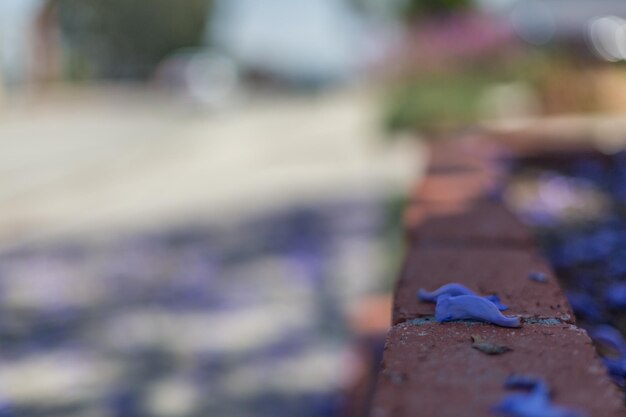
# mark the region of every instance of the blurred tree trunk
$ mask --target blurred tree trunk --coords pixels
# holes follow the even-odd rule
[[[58,6],[58,20],[69,59],[80,63],[88,70],[81,76],[101,78],[142,79],[149,78],[160,61],[178,49],[202,45],[211,4],[211,0],[186,0],[182,1],[162,0],[53,0]]]
[[[47,1],[41,8],[35,19],[31,33],[32,55],[32,62],[31,81],[36,85],[40,86],[48,84],[61,78],[62,72],[62,61],[60,39],[57,14],[57,1]]]

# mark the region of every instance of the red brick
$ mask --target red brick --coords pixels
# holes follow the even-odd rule
[[[351,332],[359,336],[376,336],[380,335],[384,336],[389,330],[391,319],[392,299],[390,294],[381,294],[364,297],[348,310],[347,319]]]
[[[497,183],[496,179],[482,173],[464,173],[466,174],[443,175],[436,175],[430,174],[426,175],[416,189],[414,193],[415,198],[413,200],[417,202],[436,203],[465,202],[477,200],[485,198],[495,187]]]
[[[421,288],[431,291],[445,284],[453,282],[460,283],[482,295],[497,294],[510,309],[504,314],[517,315],[528,318],[559,318],[565,321],[573,321],[573,314],[550,268],[534,251],[508,248],[454,247],[445,247],[429,248],[418,247],[412,249],[409,253],[400,279],[396,286],[392,319],[394,324],[418,317],[434,315],[434,304],[419,302],[415,293]],[[529,280],[528,275],[534,271],[544,273],[549,278],[545,284]]]
[[[382,359],[382,349],[385,341],[384,336],[380,339],[366,338],[358,341],[356,345],[353,349],[340,378],[344,385],[340,388],[342,400],[341,410],[339,415],[343,417],[369,417],[369,413],[371,408],[371,402],[378,377],[379,365]]]
[[[428,147],[429,155],[429,173],[440,172],[481,171],[493,168],[507,153],[506,149],[492,141],[484,138],[476,137],[467,137],[454,139],[434,141],[430,143]]]
[[[500,164],[496,162],[500,153],[490,144],[484,140],[475,140],[466,138],[457,140],[439,141],[429,144],[430,155],[428,168],[423,179],[415,188],[412,195],[414,201],[434,203],[468,201],[484,198],[500,182],[502,175]]]
[[[488,245],[503,246],[530,247],[534,242],[534,238],[528,227],[519,221],[517,217],[500,202],[485,200],[469,202],[451,202],[435,204],[414,204],[408,207],[405,213],[405,224],[409,235],[409,239],[421,245],[451,245],[468,244],[476,246]]]
[[[590,417],[616,417],[625,415],[621,394],[609,379],[586,333],[582,330],[570,325],[526,325],[520,329],[507,329],[489,325],[459,323],[414,325],[406,323],[394,327],[388,337],[381,371],[371,413],[371,417],[404,417],[425,416],[448,417],[480,417],[493,415],[490,410],[512,391],[502,388],[506,378],[512,374],[524,374],[543,378],[553,390],[553,400],[556,404],[578,409]],[[471,335],[476,335],[486,340],[510,347],[513,351],[497,356],[489,356],[472,348]]]

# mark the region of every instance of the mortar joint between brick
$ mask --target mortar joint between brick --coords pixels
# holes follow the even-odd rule
[[[577,329],[581,329],[580,327],[558,317],[536,318],[526,318],[522,317],[521,320],[524,325],[537,325],[549,327],[550,326],[566,325],[574,327]],[[396,326],[406,324],[411,324],[417,326],[439,323],[435,318],[435,316],[425,316],[417,318],[403,320],[393,325]],[[472,320],[456,320],[455,323],[464,323],[469,326],[474,325],[488,325],[488,323]]]

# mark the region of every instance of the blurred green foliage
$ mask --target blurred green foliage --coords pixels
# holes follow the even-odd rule
[[[549,93],[546,86],[560,85],[572,91],[577,87],[556,82],[567,74],[574,72],[571,59],[550,50],[538,50],[507,57],[494,56],[479,62],[466,62],[464,66],[452,65],[452,69],[445,71],[414,73],[409,77],[404,77],[390,87],[383,104],[383,123],[385,130],[392,132],[403,130],[418,131],[433,139],[440,133],[448,133],[452,130],[465,128],[477,124],[484,115],[482,105],[485,92],[496,84],[514,82],[522,83],[535,92],[540,100],[544,100]],[[589,99],[581,95],[576,97],[577,103],[568,103],[570,107],[590,106]]]
[[[426,16],[439,15],[443,15],[469,8],[472,4],[472,0],[409,0],[404,4],[402,12],[405,16],[410,19],[418,18]]]
[[[382,239],[384,247],[383,253],[385,254],[383,269],[384,273],[380,280],[380,287],[377,289],[381,292],[392,293],[395,284],[397,271],[401,270],[403,260],[405,256],[405,249],[406,245],[403,215],[410,202],[407,196],[403,194],[390,196],[385,205],[384,220]]]
[[[157,64],[165,57],[180,48],[199,46],[202,42],[211,1],[206,0],[52,0],[56,7],[69,65],[68,73],[78,78],[124,78],[139,79],[149,77]]]
[[[459,127],[473,123],[478,116],[478,108],[481,94],[493,79],[480,73],[442,73],[425,75],[406,80],[392,88],[386,102],[384,123],[386,128],[391,131],[403,129],[417,130],[431,134],[441,130]]]

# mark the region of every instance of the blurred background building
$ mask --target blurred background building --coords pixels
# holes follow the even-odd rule
[[[423,139],[480,134],[593,138],[609,150],[623,138],[626,82],[621,62],[626,58],[626,9],[618,1],[410,0],[183,0],[5,0],[0,3],[0,338],[0,415],[39,416],[313,416],[364,415],[389,315],[389,293],[402,254],[401,213],[407,190],[418,179],[427,155]]]

